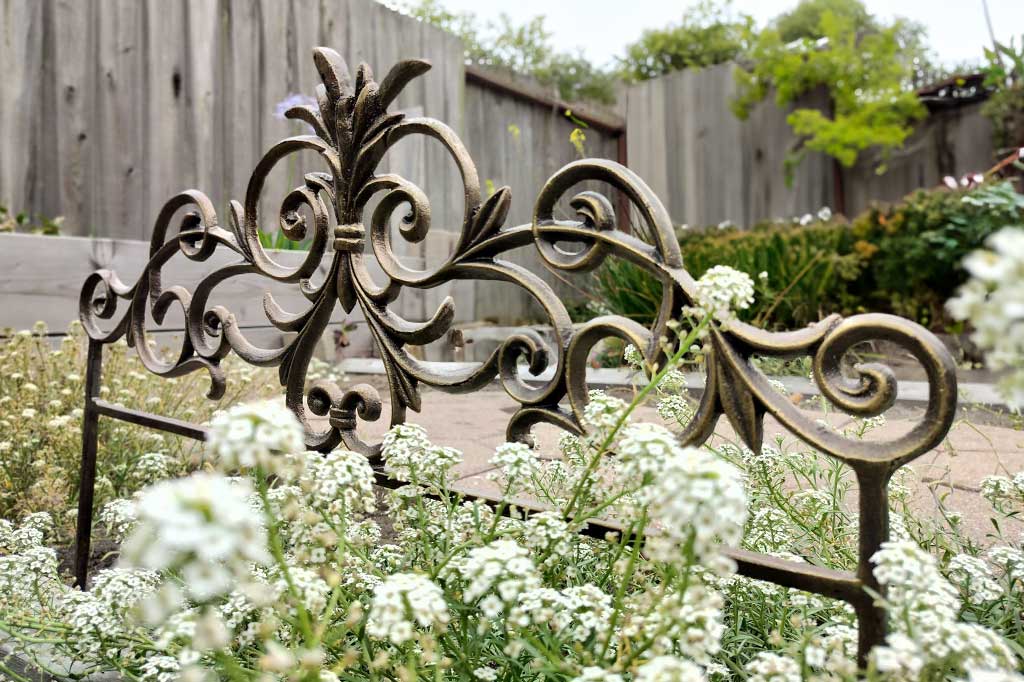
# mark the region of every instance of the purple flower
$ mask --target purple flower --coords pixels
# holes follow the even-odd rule
[[[285,113],[291,108],[299,106],[311,106],[315,107],[318,103],[315,99],[307,95],[299,93],[294,93],[289,95],[275,105],[274,117],[282,120],[286,119]]]

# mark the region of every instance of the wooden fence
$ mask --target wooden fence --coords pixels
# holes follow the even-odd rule
[[[232,0],[88,2],[56,0],[0,0],[0,143],[0,203],[38,216],[63,216],[65,234],[122,240],[147,240],[161,204],[182,189],[196,187],[207,193],[225,216],[228,199],[242,197],[252,169],[272,143],[302,130],[302,124],[274,117],[279,102],[294,94],[311,95],[319,80],[311,58],[311,47],[326,44],[339,50],[352,67],[365,60],[381,77],[397,60],[416,57],[429,58],[434,68],[404,91],[394,107],[411,115],[433,116],[455,129],[477,161],[481,177],[496,187],[507,183],[514,189],[509,224],[529,222],[536,193],[550,174],[577,154],[568,139],[573,127],[560,104],[539,89],[498,77],[468,76],[458,38],[368,0]],[[455,167],[439,143],[408,137],[387,154],[382,168],[403,174],[421,186],[431,200],[434,228],[423,244],[403,244],[404,256],[431,266],[446,256],[462,220],[462,184]],[[529,315],[530,301],[501,287],[484,284],[478,297],[471,293],[457,300],[461,319],[477,317],[516,321]],[[322,170],[314,154],[307,154],[271,173],[261,209],[270,230],[275,228],[276,205],[307,171]],[[587,153],[612,156],[622,121],[611,116],[611,124],[588,131]],[[419,299],[420,315],[433,313],[434,295]],[[515,258],[530,262],[529,253]]]
[[[684,70],[629,87],[621,103],[627,119],[629,164],[663,198],[675,222],[704,226],[728,220],[740,225],[751,225],[759,220],[794,216],[843,203],[844,212],[851,216],[868,207],[873,200],[895,200],[918,188],[937,185],[945,175],[957,176],[989,168],[994,162],[990,125],[974,104],[935,113],[922,123],[901,149],[891,154],[885,175],[876,174],[878,154],[866,153],[853,168],[844,169],[823,154],[810,152],[797,169],[791,186],[786,185],[782,162],[797,140],[785,120],[788,113],[769,100],[757,105],[747,121],[739,121],[729,109],[735,90],[732,64],[723,64],[700,70]],[[825,106],[824,96],[803,101],[802,106]]]
[[[549,177],[562,166],[578,158],[580,153],[569,140],[577,124],[565,116],[566,105],[548,97],[543,90],[524,82],[469,69],[465,94],[465,142],[476,163],[482,181],[493,187],[510,186],[513,195],[508,224],[522,224],[531,220],[536,195]],[[505,324],[516,324],[541,317],[540,310],[533,301],[509,284],[481,281],[476,287],[477,318]],[[588,156],[621,159],[625,122],[614,116],[574,109],[573,116],[584,125],[583,153]],[[546,271],[533,245],[510,253],[508,258],[544,276],[564,298],[582,302],[587,280]],[[563,206],[563,217],[569,217],[569,211]]]
[[[794,141],[783,112],[769,102],[757,107],[748,121],[738,121],[728,108],[734,89],[730,65],[673,74],[623,90],[617,114],[573,107],[573,120],[566,116],[567,105],[536,85],[464,65],[461,43],[453,36],[367,0],[0,0],[0,204],[41,216],[64,216],[66,234],[105,239],[146,240],[162,202],[182,189],[196,187],[207,193],[225,216],[228,199],[243,197],[250,173],[270,144],[302,130],[302,124],[274,117],[276,106],[290,95],[312,93],[318,81],[309,50],[317,44],[337,48],[352,66],[366,60],[380,76],[400,58],[427,57],[434,69],[407,88],[394,106],[410,114],[431,116],[447,123],[461,136],[488,188],[512,187],[511,225],[529,222],[536,194],[551,173],[580,154],[569,138],[582,119],[585,154],[625,161],[652,185],[677,223],[715,224],[728,219],[744,226],[765,218],[794,215],[836,205],[837,189],[845,194],[847,214],[863,208],[872,199],[894,199],[917,187],[936,184],[944,174],[959,174],[987,166],[991,155],[987,123],[973,106],[933,116],[891,161],[889,174],[877,177],[869,160],[841,173],[829,158],[810,153],[788,188],[782,174],[783,159]],[[383,166],[421,185],[431,200],[434,228],[423,244],[402,244],[401,256],[430,267],[447,256],[462,219],[462,184],[454,165],[439,144],[411,136],[387,154]],[[459,318],[514,324],[537,317],[533,301],[508,285],[485,282],[455,300]],[[321,169],[311,153],[273,171],[264,194],[263,221],[272,230],[277,203],[306,171]],[[587,283],[547,273],[530,248],[511,257],[542,275],[566,298],[582,302]],[[407,314],[425,320],[446,290],[400,303]],[[8,311],[28,298],[15,299],[9,277],[0,299]],[[6,312],[1,327],[22,319]]]

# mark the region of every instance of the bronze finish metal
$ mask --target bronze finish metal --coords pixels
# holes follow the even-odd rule
[[[80,586],[86,584],[97,417],[105,415],[203,440],[203,427],[104,403],[97,398],[101,347],[124,336],[150,371],[168,378],[203,369],[211,376],[210,398],[223,395],[226,380],[219,361],[232,351],[251,365],[278,366],[287,404],[304,426],[307,447],[325,452],[340,445],[365,454],[378,466],[380,446],[359,437],[357,423],[381,419],[382,399],[373,387],[359,384],[347,390],[326,381],[305,388],[309,361],[335,307],[361,308],[386,368],[393,425],[404,422],[407,410],[421,409],[420,383],[453,393],[472,392],[496,379],[521,406],[506,425],[509,440],[527,440],[531,427],[545,421],[579,434],[587,393],[587,353],[602,339],[615,336],[642,349],[651,364],[665,359],[660,342],[683,306],[693,303],[695,282],[686,270],[668,212],[646,184],[631,170],[611,160],[589,159],[572,162],[554,174],[537,195],[532,223],[505,227],[511,193],[506,186],[484,199],[474,164],[454,131],[437,120],[390,114],[387,110],[405,84],[430,68],[425,61],[401,61],[378,84],[364,63],[352,81],[343,59],[331,49],[316,48],[313,57],[323,83],[317,89],[318,107],[294,107],[285,115],[308,123],[316,134],[288,138],[274,145],[256,166],[243,203],[231,202],[227,228],[221,227],[212,202],[198,190],[185,191],[168,201],[156,220],[148,266],[134,286],[124,285],[112,271],[98,270],[84,282],[79,315],[91,340],[87,389],[77,575]],[[729,550],[741,574],[845,600],[854,605],[860,625],[860,657],[886,637],[885,613],[867,590],[878,591],[869,559],[888,536],[887,482],[895,470],[939,444],[952,424],[958,399],[953,358],[934,335],[912,322],[889,315],[867,314],[844,319],[834,315],[798,332],[772,333],[739,323],[710,333],[706,387],[695,416],[680,437],[687,445],[706,442],[722,414],[751,449],[760,450],[766,412],[810,445],[851,466],[860,484],[859,562],[856,573],[820,568],[737,549]],[[440,370],[412,356],[406,347],[436,341],[451,331],[456,303],[448,296],[427,322],[407,321],[388,308],[404,287],[428,289],[457,279],[501,280],[525,289],[542,307],[554,332],[553,349],[528,331],[508,338],[483,364],[467,369]],[[874,362],[855,366],[855,378],[844,377],[840,360],[853,345],[871,339],[896,343],[919,361],[928,376],[929,396],[925,415],[910,432],[887,442],[852,441],[818,424],[775,391],[750,359],[755,354],[779,357],[811,356],[815,380],[826,397],[843,411],[860,416],[880,415],[895,401],[897,381],[889,367]],[[385,151],[407,135],[425,135],[441,143],[456,164],[464,184],[465,205],[460,239],[449,260],[430,272],[402,266],[392,250],[391,215],[401,206],[410,207],[398,231],[408,242],[422,242],[431,228],[430,204],[422,189],[399,175],[374,173]],[[499,257],[510,249],[533,244],[548,266],[561,271],[589,272],[610,256],[626,259],[661,279],[664,294],[658,317],[650,329],[620,316],[603,316],[575,328],[563,303],[539,276]],[[227,308],[206,305],[217,285],[238,275],[257,275],[297,286],[310,304],[303,312],[284,311],[267,292],[263,303],[270,323],[296,336],[282,349],[261,348],[247,341]],[[309,253],[298,267],[281,266],[260,244],[258,207],[267,174],[285,157],[303,149],[319,153],[328,172],[309,172],[281,203],[278,225],[291,240],[310,239]],[[218,249],[231,250],[240,258],[201,280],[191,292],[180,286],[161,287],[161,268],[175,253],[202,262]],[[650,235],[650,244],[623,230],[611,202],[601,194],[584,190],[569,199],[577,220],[556,220],[555,205],[584,180],[604,182],[625,197],[642,223],[634,233]],[[172,304],[183,309],[188,327],[177,359],[163,360],[147,341],[146,315],[159,325]],[[382,284],[372,281],[365,260],[372,253],[388,278]],[[324,257],[331,259],[328,277],[316,286],[309,280]],[[527,381],[520,364],[535,374],[554,366],[554,376],[546,382]],[[366,226],[364,211],[372,195],[382,195]],[[591,522],[588,532],[602,536],[614,526]],[[169,233],[173,216],[187,208],[176,233]],[[118,298],[128,301],[128,308],[116,318]],[[566,251],[565,241],[583,245]]]

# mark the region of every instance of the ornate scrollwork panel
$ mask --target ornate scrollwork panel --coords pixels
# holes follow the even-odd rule
[[[327,451],[341,444],[376,458],[380,446],[360,439],[358,423],[382,418],[382,398],[372,386],[361,384],[346,389],[328,381],[307,386],[306,376],[312,354],[336,307],[361,310],[386,369],[393,424],[421,408],[421,384],[450,392],[473,392],[496,379],[520,405],[506,427],[510,439],[525,439],[534,425],[545,422],[580,433],[587,398],[586,361],[596,342],[615,336],[642,349],[649,364],[662,361],[669,322],[695,302],[695,282],[686,270],[667,210],[639,176],[611,160],[587,159],[568,164],[552,176],[538,194],[531,223],[506,227],[511,191],[503,186],[484,200],[475,166],[457,135],[440,121],[388,113],[388,107],[405,85],[430,67],[419,59],[398,63],[378,84],[365,63],[352,76],[338,53],[317,47],[313,58],[321,78],[316,107],[293,107],[285,115],[309,124],[315,133],[287,138],[270,148],[252,172],[243,203],[231,202],[226,228],[221,227],[210,198],[194,189],[175,196],[162,208],[154,227],[148,265],[134,286],[125,285],[112,271],[99,270],[87,279],[80,295],[80,316],[90,339],[105,345],[125,336],[149,370],[168,378],[203,369],[211,376],[210,398],[223,395],[226,380],[219,362],[231,351],[253,365],[278,367],[287,403],[304,426],[308,448]],[[771,333],[740,323],[711,331],[706,350],[706,386],[695,416],[680,438],[693,445],[708,440],[722,414],[752,450],[761,448],[764,416],[769,413],[802,440],[854,467],[865,493],[884,497],[885,482],[895,469],[937,445],[951,426],[957,402],[954,362],[938,340],[920,326],[893,316],[871,314],[842,319],[834,315],[799,332]],[[465,369],[441,370],[416,358],[407,347],[439,340],[452,329],[456,303],[449,296],[427,321],[408,321],[389,308],[403,288],[430,289],[459,279],[507,281],[528,293],[540,306],[552,330],[552,345],[527,332],[507,338],[484,363]],[[923,365],[930,387],[925,417],[908,433],[887,442],[854,441],[818,424],[775,391],[750,359],[755,355],[812,357],[814,378],[825,397],[843,411],[862,416],[881,414],[895,401],[897,382],[890,368],[874,362],[856,366],[854,377],[843,375],[842,359],[856,343],[881,339],[901,346]],[[589,272],[609,258],[624,258],[660,279],[664,297],[650,329],[619,316],[599,317],[575,328],[562,301],[541,277],[501,257],[510,250],[532,245],[548,267],[564,272]],[[464,188],[463,216],[457,245],[446,261],[430,271],[405,267],[395,255],[394,238],[416,243],[427,238],[432,225],[431,205],[423,190],[402,176],[376,172],[385,152],[411,134],[437,140],[458,168]],[[303,310],[286,310],[267,292],[263,302],[267,319],[277,329],[295,334],[283,348],[264,348],[249,342],[229,309],[209,305],[211,294],[222,284],[243,274],[297,287],[307,304]],[[268,174],[282,160],[301,152],[316,151],[325,167],[308,173],[280,204],[276,224],[290,240],[309,240],[309,250],[297,267],[280,264],[260,244],[260,207]],[[233,252],[239,260],[206,276],[191,289],[161,286],[161,268],[175,254],[204,262],[218,249]],[[179,306],[188,322],[177,358],[164,360],[147,341],[147,317],[159,326],[172,306]],[[568,196],[575,185],[599,181],[626,196],[649,242],[621,229],[611,202],[599,192],[584,191]],[[802,575],[824,593],[846,594],[867,620],[874,616],[869,602],[849,596],[848,583],[781,567],[766,559],[752,562],[768,575]],[[860,581],[872,586],[867,556],[887,533],[885,517],[862,512]],[[567,198],[574,220],[556,220],[554,207]],[[374,282],[366,264],[371,256],[380,266],[386,281]],[[315,285],[310,278],[329,259],[326,278]],[[391,220],[401,207],[408,209],[395,234]],[[184,209],[184,216],[174,230],[170,222]],[[536,376],[550,368],[551,378],[541,382]],[[118,299],[128,306],[118,317]],[[380,195],[369,217],[366,208]]]

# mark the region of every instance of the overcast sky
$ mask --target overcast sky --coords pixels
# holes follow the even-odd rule
[[[678,21],[691,2],[654,0],[441,0],[442,5],[451,10],[470,11],[485,19],[497,18],[503,12],[522,22],[538,14],[546,16],[546,24],[560,48],[570,50],[579,46],[593,62],[604,64],[623,52],[624,46],[638,37],[645,28],[662,27]],[[990,42],[981,0],[865,0],[868,10],[881,17],[902,16],[923,23],[928,29],[929,42],[942,61],[948,64],[969,60],[979,61],[983,58],[982,47]],[[987,0],[997,39],[1007,42],[1013,34],[1019,42],[1024,31],[1024,0]],[[734,10],[752,15],[760,24],[796,5],[798,0],[733,0]]]

